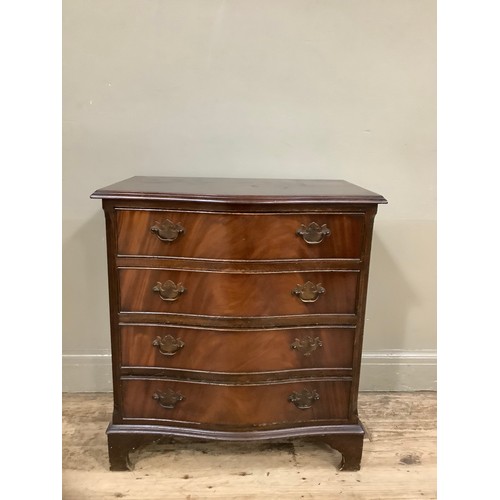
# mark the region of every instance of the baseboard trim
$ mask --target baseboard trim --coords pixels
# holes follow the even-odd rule
[[[368,351],[363,354],[361,371],[360,386],[360,391],[419,391],[424,390],[437,391],[437,354],[435,350],[404,351],[400,350],[388,350],[386,351]]]
[[[63,392],[112,392],[112,375],[111,354],[107,353],[95,354],[63,354],[62,359],[62,388]]]
[[[410,351],[391,350],[384,351],[368,351],[363,353],[360,384],[360,391],[418,391],[425,390],[436,391],[437,358],[436,351],[428,350]],[[63,354],[62,359],[62,387],[64,392],[112,392],[112,382],[111,355],[105,351],[100,353],[72,354]]]

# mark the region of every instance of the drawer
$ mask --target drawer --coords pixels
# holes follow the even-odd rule
[[[261,274],[203,272],[154,269],[119,269],[120,287],[120,307],[122,312],[150,312],[221,316],[260,316],[300,315],[338,313],[343,314],[355,314],[359,271],[330,271],[297,273],[291,272],[277,272]]]
[[[141,420],[168,424],[174,422],[182,422],[219,428],[220,429],[261,427],[267,425],[279,426],[304,422],[317,422],[348,419],[350,381],[316,379],[260,385],[228,385],[159,379],[139,379],[122,379],[124,421]]]
[[[209,213],[178,212],[134,210],[119,210],[117,214],[118,232],[118,254],[140,256],[167,256],[195,258],[250,260],[271,259],[316,259],[333,258],[360,259],[363,242],[364,214],[358,213],[249,214]]]
[[[213,330],[173,327],[128,325],[120,327],[122,360],[122,366],[135,367],[150,367],[217,372],[237,373],[322,368],[333,368],[352,369],[353,348],[355,328],[297,328],[242,331],[238,330],[217,331]]]

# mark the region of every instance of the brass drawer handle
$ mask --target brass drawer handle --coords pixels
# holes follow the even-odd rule
[[[172,280],[168,280],[163,283],[159,282],[151,289],[155,292],[158,292],[161,299],[167,301],[174,301],[178,299],[186,290],[181,283],[175,284]]]
[[[294,392],[288,396],[288,401],[293,403],[297,408],[302,409],[310,409],[315,401],[320,399],[319,395],[316,390],[311,390],[305,389],[300,392]]]
[[[315,350],[323,345],[319,337],[314,338],[311,336],[307,336],[305,339],[301,340],[297,337],[295,340],[290,346],[291,348],[303,353],[304,356],[310,356]]]
[[[176,240],[180,234],[184,233],[184,228],[181,224],[172,222],[168,218],[160,222],[156,221],[150,229],[151,232],[155,234],[161,241],[168,242],[172,242]]]
[[[320,225],[315,222],[311,222],[308,226],[302,224],[296,232],[296,234],[302,237],[306,243],[311,244],[317,244],[322,242],[325,237],[330,235],[331,233],[330,229],[328,228],[326,224]]]
[[[158,348],[159,352],[164,355],[168,356],[172,356],[178,352],[185,345],[183,341],[179,339],[175,339],[172,335],[167,335],[163,337],[163,339],[159,336],[153,341],[152,345]]]
[[[173,409],[179,401],[186,399],[182,394],[176,392],[169,388],[166,392],[157,391],[153,394],[152,398],[157,401],[159,405],[166,409]]]
[[[302,285],[298,285],[291,293],[299,297],[302,302],[307,303],[315,302],[319,297],[322,294],[326,291],[324,287],[322,287],[321,283],[316,284],[316,285],[309,281]]]

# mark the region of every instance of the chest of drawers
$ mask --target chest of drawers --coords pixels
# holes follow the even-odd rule
[[[378,204],[387,202],[382,196],[344,181],[134,177],[96,191],[91,197],[102,199],[106,223],[114,404],[113,418],[107,430],[110,470],[129,470],[129,452],[143,444],[162,439],[189,438],[207,440],[280,440],[305,437],[324,441],[343,455],[343,470],[358,470],[361,460],[364,431],[358,418],[357,403],[366,297],[373,223]]]

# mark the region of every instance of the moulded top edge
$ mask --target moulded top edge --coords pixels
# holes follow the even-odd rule
[[[252,179],[155,177],[133,177],[112,185],[96,190],[90,197],[96,199],[130,199],[180,201],[199,201],[221,203],[264,203],[268,204],[279,203],[319,203],[384,204],[388,202],[383,196],[358,186],[342,180],[276,179]]]

